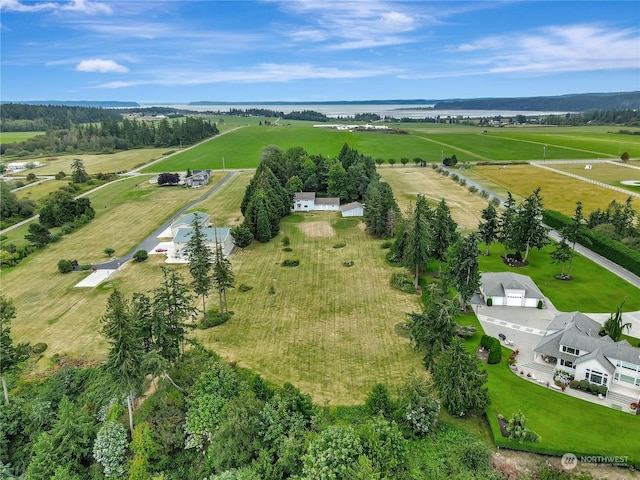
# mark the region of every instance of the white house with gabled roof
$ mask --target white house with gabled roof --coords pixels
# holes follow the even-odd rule
[[[332,197],[327,198],[317,197],[315,192],[296,192],[294,195],[291,211],[340,211],[340,199]]]

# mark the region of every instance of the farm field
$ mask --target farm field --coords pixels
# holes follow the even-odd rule
[[[249,124],[228,135],[224,135],[149,167],[144,171],[157,172],[204,168],[220,169],[224,157],[226,168],[256,168],[262,149],[269,145],[276,145],[285,150],[302,145],[310,155],[318,154],[336,156],[345,142],[364,155],[387,160],[391,158],[399,161],[403,156],[413,161],[417,156],[431,162],[439,162],[443,157],[455,154],[460,162],[489,161],[542,160],[545,155],[547,159],[574,159],[619,158],[618,150],[623,143],[632,157],[640,157],[640,140],[630,135],[607,133],[600,127],[550,128],[534,127],[522,127],[510,129],[489,129],[487,134],[482,134],[482,128],[463,125],[429,124],[389,124],[405,130],[408,134],[394,134],[375,132],[352,132],[313,128],[313,122],[291,122],[291,126],[258,126],[259,119],[250,117],[245,121]]]
[[[581,201],[585,215],[598,208],[603,209],[614,199],[623,204],[628,196],[624,193],[602,187],[541,168],[529,165],[510,165],[508,166],[475,166],[462,172],[465,176],[484,185],[490,188],[494,185],[498,185],[502,189],[496,189],[496,193],[506,197],[506,191],[511,191],[518,202],[530,194],[541,185],[541,193],[545,208],[559,211],[570,216],[574,213],[576,202]]]
[[[71,165],[74,159],[81,159],[87,172],[91,174],[119,171],[128,171],[157,159],[164,155],[176,150],[175,148],[149,148],[145,149],[137,149],[122,151],[110,154],[81,154],[52,156],[38,159],[44,165],[33,170],[36,175],[54,175],[63,170],[67,175],[71,175]]]
[[[24,141],[35,136],[44,134],[46,132],[41,131],[37,132],[0,132],[0,143],[8,144],[9,143],[16,143]]]
[[[599,163],[591,164],[591,169],[585,169],[585,164],[554,164],[548,166],[557,170],[577,175],[586,178],[633,191],[640,192],[640,187],[636,187],[622,184],[621,181],[630,180],[635,180],[640,182],[640,162],[633,161],[628,164],[618,163],[614,164],[608,163]]]
[[[382,168],[378,170],[383,180],[390,184],[394,192],[396,200],[402,212],[405,212],[410,205],[414,205],[418,194],[424,194],[433,208],[444,198],[451,211],[452,217],[458,224],[461,229],[468,230],[476,230],[482,211],[488,205],[488,200],[469,192],[467,188],[461,186],[449,178],[441,176],[432,168],[394,166]]]

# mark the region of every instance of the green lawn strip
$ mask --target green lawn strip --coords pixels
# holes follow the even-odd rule
[[[493,365],[481,364],[488,372],[488,389],[491,403],[487,409],[487,416],[497,445],[515,449],[561,456],[565,453],[589,455],[629,456],[631,462],[640,464],[640,442],[629,441],[633,438],[632,432],[640,426],[640,418],[593,403],[578,399],[521,378],[509,369],[506,362],[512,351],[503,347],[503,359],[499,364]],[[541,436],[541,443],[520,443],[501,437],[496,417],[498,413],[509,419],[518,409],[523,412],[527,420],[527,427]],[[464,342],[469,353],[474,354],[479,344],[479,338],[484,332],[480,323],[474,315],[465,315],[458,320],[461,324],[477,326],[478,332]]]
[[[5,144],[21,142],[38,135],[42,135],[46,133],[42,131],[36,132],[0,132],[0,142]]]
[[[532,250],[529,255],[529,265],[525,267],[513,268],[506,265],[501,259],[504,249],[502,245],[494,244],[492,248],[492,255],[488,257],[484,256],[479,257],[480,271],[489,272],[511,271],[515,273],[530,276],[543,293],[553,304],[558,310],[568,312],[578,310],[587,313],[612,313],[623,299],[627,296],[623,311],[635,311],[640,310],[640,292],[637,288],[590,260],[578,254],[574,258],[572,271],[573,281],[563,281],[555,279],[555,275],[560,273],[561,269],[560,264],[552,264],[550,254],[554,249],[554,245],[549,245],[540,250]],[[484,251],[482,244],[479,250]]]

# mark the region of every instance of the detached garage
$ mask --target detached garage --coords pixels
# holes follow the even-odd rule
[[[500,272],[498,273],[485,273],[481,275],[481,282],[480,293],[485,303],[491,298],[491,305],[500,306],[537,307],[539,302],[545,298],[533,281],[527,276],[510,272]]]

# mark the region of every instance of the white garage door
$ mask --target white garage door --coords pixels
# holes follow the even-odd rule
[[[511,295],[507,295],[507,306],[522,306],[523,302],[523,298],[522,294],[509,294]]]

